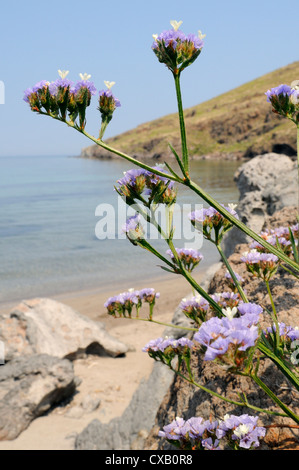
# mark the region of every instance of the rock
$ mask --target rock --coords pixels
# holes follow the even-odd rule
[[[0,339],[5,343],[5,360],[8,361],[15,357],[31,354],[45,354],[73,359],[80,353],[85,352],[99,354],[106,354],[115,357],[125,354],[128,350],[128,346],[111,336],[106,330],[102,323],[93,321],[74,310],[70,307],[59,302],[45,298],[37,298],[22,302],[12,310],[8,316],[1,318],[0,327]]]
[[[257,156],[240,166],[235,175],[235,179],[240,193],[239,203],[237,209],[241,219],[246,225],[257,233],[260,232],[268,217],[285,207],[297,205],[298,201],[298,187],[297,164],[291,160],[291,158],[285,155],[272,153]],[[227,235],[224,241],[224,249],[227,257],[233,253],[236,244],[241,243],[247,243],[250,239],[239,229],[233,228]]]
[[[256,414],[253,410],[231,404],[211,395],[176,376],[159,408],[154,426],[144,444],[145,449],[155,450],[159,449],[168,450],[174,448],[162,438],[158,437],[158,431],[178,416],[187,419],[193,416],[200,416],[205,419],[214,418],[222,418],[226,414]],[[239,401],[238,392],[245,393],[249,403],[264,410],[281,411],[273,402],[251,379],[229,373],[219,365],[213,362],[203,361],[201,356],[193,355],[192,360],[192,369],[195,373],[195,380],[207,388],[222,395],[227,399]],[[299,289],[297,279],[280,267],[277,273],[270,283],[279,320],[293,327],[298,326],[298,307]],[[299,449],[298,430],[283,427],[284,424],[295,424],[289,418],[259,413],[259,425],[276,425],[266,435],[260,448],[266,450],[277,449],[280,443],[288,448]],[[269,359],[262,359],[260,365],[258,374],[266,385],[277,395],[280,400],[288,406],[298,415],[299,411],[298,393]],[[248,249],[248,245],[242,244],[237,246],[235,252],[228,258],[233,269],[245,279],[246,294],[250,301],[260,304],[265,308],[272,310],[265,284],[258,279],[250,276],[240,258],[240,254]],[[262,229],[280,226],[296,222],[296,207],[287,207],[266,218],[266,224],[261,227]],[[209,293],[221,292],[229,290],[224,277],[226,270],[225,266],[221,266],[210,282]],[[269,316],[264,314],[261,324],[263,328],[270,325],[271,320]]]
[[[105,425],[98,420],[94,420],[76,437],[75,446],[75,450],[126,450],[138,447],[142,448],[144,440],[148,434],[153,425],[158,408],[173,379],[173,372],[159,363],[154,363],[153,371],[148,380],[143,380],[134,394],[130,403],[121,417],[115,418]]]
[[[97,410],[101,403],[101,400],[99,396],[95,393],[91,394],[87,394],[82,400],[79,405],[72,406],[67,410],[65,414],[68,418],[72,418],[79,419],[84,415],[87,413],[91,413],[96,410]]]
[[[34,419],[44,414],[54,406],[72,396],[78,384],[78,382],[74,375],[73,364],[68,360],[50,356],[43,354],[38,355],[19,357],[0,367],[0,440],[11,440],[16,438],[21,432],[25,430]]]

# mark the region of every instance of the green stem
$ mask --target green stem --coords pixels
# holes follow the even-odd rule
[[[220,245],[218,243],[216,246],[218,250],[218,251],[222,258],[224,262],[224,263],[228,270],[236,286],[241,297],[244,302],[248,303],[248,300],[241,286],[236,277],[234,272],[229,263]]]
[[[183,166],[186,173],[188,174],[189,170],[189,162],[187,144],[185,124],[184,120],[184,116],[182,100],[180,85],[180,75],[179,70],[178,72],[173,74],[175,82],[176,94],[177,98],[178,110],[180,126],[181,137],[182,151]]]
[[[129,317],[122,317],[128,319],[143,321],[146,321],[151,323],[155,323],[161,325],[172,328],[189,331],[196,332],[198,331],[198,328],[185,327],[185,326],[180,325],[170,324],[147,318],[133,317],[127,318]]]
[[[284,412],[298,424],[299,424],[299,416],[298,416],[283,403],[280,400],[267,386],[261,379],[254,374],[253,374],[248,377],[251,377],[260,388],[278,405]]]
[[[260,341],[258,345],[258,349],[275,364],[288,380],[293,384],[297,391],[298,389],[299,391],[299,379],[289,368],[273,351],[270,347]]]
[[[275,335],[276,341],[276,348],[280,347],[279,346],[280,341],[279,328],[277,312],[275,306],[269,283],[268,279],[267,282],[265,279],[265,285],[266,283],[267,290],[270,300],[272,308],[273,313],[273,317],[272,317],[274,321],[276,329]]]
[[[241,402],[234,400],[229,399],[214,391],[203,386],[192,379],[190,379],[178,371],[176,371],[172,369],[178,375],[185,380],[191,384],[211,395],[216,397],[222,400],[237,406],[241,406],[249,408],[262,413],[266,413],[272,415],[285,417],[290,416],[287,414],[266,410],[262,408],[259,408],[253,405],[250,405],[247,401]]]

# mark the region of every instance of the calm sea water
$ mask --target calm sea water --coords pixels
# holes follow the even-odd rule
[[[127,283],[130,288],[135,282],[168,275],[157,266],[157,259],[124,239],[98,239],[95,233],[95,228],[98,221],[103,219],[95,215],[96,207],[109,203],[116,210],[119,206],[118,197],[113,188],[116,182],[130,166],[127,162],[120,160],[102,161],[62,156],[61,157],[0,157],[0,253],[1,257],[0,270],[0,303],[14,301],[35,296],[48,296],[96,288],[103,290],[114,285]],[[237,162],[198,161],[191,164],[193,179],[218,200],[224,204],[238,201],[238,192],[233,181],[233,175],[238,165]],[[201,269],[219,258],[211,249],[211,245],[204,244],[201,250],[205,257]],[[184,188],[179,191],[178,199],[183,205],[194,201],[189,192]],[[108,226],[107,231],[110,237],[117,234],[118,227],[110,224],[112,215],[107,215]],[[167,247],[158,239],[155,246],[164,252]],[[176,244],[182,246],[182,240]]]

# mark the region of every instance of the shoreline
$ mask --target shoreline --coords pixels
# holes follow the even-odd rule
[[[57,294],[51,294],[27,296],[16,300],[0,302],[0,314],[5,315],[22,302],[34,298],[49,298],[68,305],[76,310],[80,313],[87,316],[93,320],[102,320],[106,318],[114,320],[114,318],[108,316],[104,304],[109,297],[113,296],[132,288],[137,290],[147,287],[152,287],[162,295],[167,295],[172,294],[172,287],[174,287],[175,295],[175,300],[181,295],[184,297],[191,292],[191,288],[187,281],[180,276],[166,274],[161,276],[150,277],[146,279],[142,279],[136,282],[121,282],[115,283],[113,288],[113,282],[104,286],[98,287],[92,287],[87,289],[68,291]],[[205,277],[206,269],[198,269],[193,275],[197,282]],[[160,299],[156,303],[156,309],[158,312]],[[174,303],[172,298],[171,304]]]

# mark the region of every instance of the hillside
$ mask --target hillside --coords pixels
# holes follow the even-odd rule
[[[273,151],[279,153],[284,153],[291,156],[296,154],[296,131],[294,125],[289,121],[274,114],[269,103],[267,103],[265,93],[268,89],[283,83],[289,84],[294,80],[299,78],[299,60],[287,66],[283,67],[210,100],[185,110],[186,128],[190,158],[226,158],[233,159],[250,158],[256,155]],[[106,141],[111,146],[140,159],[153,158],[157,160],[162,160],[171,156],[167,143],[171,143],[178,151],[180,147],[178,118],[177,114],[172,114],[141,125]],[[95,144],[82,150],[81,157],[112,158],[112,154],[107,152]]]

